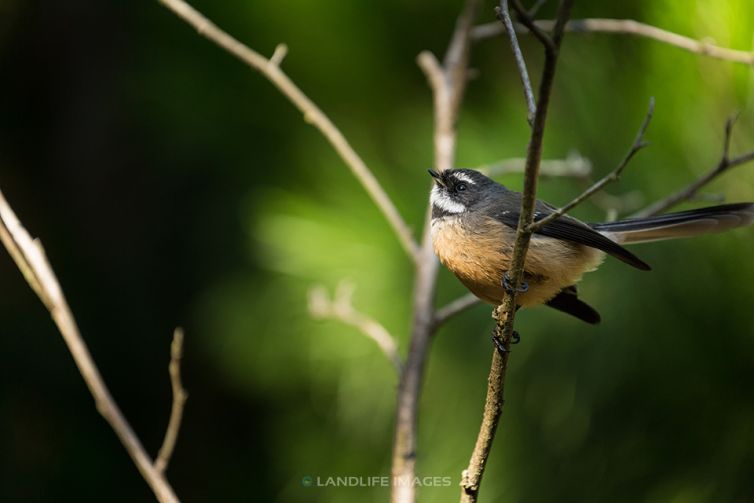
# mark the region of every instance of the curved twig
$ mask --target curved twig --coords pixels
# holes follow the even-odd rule
[[[266,58],[223,31],[202,14],[182,0],[158,0],[164,5],[197,30],[199,33],[259,72],[280,90],[304,115],[306,121],[314,125],[324,135],[352,172],[384,215],[408,255],[416,262],[419,257],[419,246],[414,239],[412,231],[403,219],[392,201],[367,165],[351,146],[342,133],[322,110],[309,98],[301,90],[281,69],[278,64],[282,59],[280,45],[271,59]]]
[[[110,393],[80,333],[76,322],[54,272],[48,261],[40,241],[31,237],[18,219],[0,191],[0,238],[28,282],[50,313],[95,401],[96,408],[109,424],[159,501],[165,503],[179,502],[173,490],[162,472],[154,466],[150,457]]]
[[[315,287],[310,290],[308,300],[309,311],[312,316],[319,318],[329,318],[338,320],[357,329],[375,342],[395,368],[399,377],[403,370],[403,362],[399,354],[397,342],[382,324],[355,309],[352,303],[354,288],[352,283],[345,281],[341,281],[336,290],[333,300],[330,300],[324,287]]]
[[[706,41],[700,41],[647,24],[628,19],[608,19],[595,18],[569,21],[566,25],[566,31],[573,33],[602,33],[630,35],[650,39],[682,49],[697,54],[717,59],[748,65],[754,65],[754,51],[737,50],[718,46]],[[477,26],[473,31],[475,41],[498,36],[504,33],[505,29],[500,23],[493,22]],[[547,32],[553,29],[554,21],[550,20],[539,20],[533,22],[535,28]],[[530,31],[524,24],[518,24],[514,26],[518,33],[526,33]]]
[[[630,161],[637,152],[649,144],[644,140],[644,136],[653,115],[655,101],[652,97],[649,103],[648,111],[632,145],[627,153],[615,169],[609,173],[567,204],[541,219],[536,221],[529,226],[530,232],[535,232],[554,220],[560,217],[586,200],[605,187],[607,184],[617,180]]]
[[[654,203],[632,215],[632,218],[642,218],[659,214],[671,208],[680,203],[694,198],[703,187],[732,168],[749,162],[754,161],[754,150],[731,159],[729,153],[732,131],[736,118],[735,116],[728,119],[726,123],[723,150],[720,160],[717,165],[685,187]]]

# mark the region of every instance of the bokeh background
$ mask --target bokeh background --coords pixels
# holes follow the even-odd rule
[[[0,0],[0,187],[32,233],[41,236],[86,339],[115,397],[151,453],[159,448],[171,400],[167,369],[171,332],[177,324],[186,328],[184,378],[190,397],[169,477],[184,501],[386,501],[387,488],[305,488],[303,477],[388,475],[397,376],[372,341],[336,322],[313,321],[306,310],[306,293],[316,283],[332,289],[345,277],[356,285],[355,306],[381,321],[406,348],[412,269],[385,222],[328,144],[267,81],[200,37],[156,2]],[[603,324],[593,327],[543,307],[523,312],[518,320],[523,339],[512,356],[505,413],[481,492],[485,501],[626,501],[689,502],[754,501],[754,229],[634,248],[655,270],[644,274],[612,259],[582,282],[581,295],[602,312]],[[420,228],[427,198],[432,124],[431,97],[414,57],[424,48],[443,54],[461,2],[419,0],[378,2],[201,0],[194,3],[225,29],[268,56],[280,41],[290,46],[283,68],[337,123],[369,164],[412,226]],[[564,45],[545,144],[545,158],[561,158],[576,150],[593,162],[596,176],[614,167],[632,140],[651,95],[658,103],[648,136],[653,146],[640,153],[610,194],[637,194],[647,203],[683,185],[718,162],[726,117],[741,111],[731,147],[734,154],[754,148],[753,68],[698,56],[651,41],[621,36],[571,35]],[[99,414],[51,320],[3,250],[0,265],[0,501],[150,501],[152,494]],[[452,486],[420,490],[422,502],[453,501],[478,428],[491,352],[489,307],[477,306],[444,327],[433,344],[421,405],[419,476],[452,477]],[[458,166],[473,166],[523,154],[528,133],[519,82],[506,43],[499,39],[478,43],[471,60],[479,75],[470,83],[459,125]],[[574,17],[633,18],[700,39],[709,37],[724,46],[752,50],[754,6],[749,0],[605,2],[577,1]],[[705,192],[734,201],[754,200],[754,166],[743,166],[712,184]],[[540,196],[556,204],[569,200],[584,184],[551,178],[542,182]],[[437,304],[463,294],[462,287],[443,270]],[[525,35],[521,42],[535,76],[541,62],[539,47]],[[583,219],[602,220],[605,209],[587,203],[574,212]],[[482,21],[492,21],[492,2],[485,2]],[[500,179],[518,189],[519,175]],[[551,17],[554,1],[542,13]]]

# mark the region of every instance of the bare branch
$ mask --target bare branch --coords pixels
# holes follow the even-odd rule
[[[647,145],[644,139],[644,136],[653,115],[655,102],[654,98],[650,98],[648,111],[632,145],[626,155],[614,170],[609,173],[567,204],[543,218],[532,223],[529,227],[530,232],[535,232],[566,213],[577,206],[602,189],[609,183],[617,180],[630,161],[636,153]]]
[[[428,51],[422,51],[417,57],[417,64],[425,74],[433,94],[435,117],[434,139],[435,161],[435,167],[440,172],[453,167],[453,159],[455,158],[456,138],[455,126],[459,104],[457,96],[463,94],[466,79],[456,80],[456,75],[440,64],[435,55]],[[459,53],[458,49],[449,49],[448,52]],[[455,47],[451,43],[451,48]]]
[[[476,444],[467,469],[463,472],[461,498],[461,502],[476,502],[483,474],[502,410],[505,374],[513,330],[516,307],[516,292],[521,283],[525,259],[531,236],[530,227],[533,221],[537,187],[546,119],[555,73],[558,56],[566,22],[569,16],[573,0],[562,0],[559,7],[556,21],[552,36],[543,41],[545,49],[545,59],[539,89],[536,113],[528,148],[523,192],[519,219],[511,263],[507,272],[513,290],[505,294],[501,305],[494,311],[497,319],[495,336],[505,349],[504,355],[493,355],[492,365],[488,381],[488,399]],[[515,0],[514,5],[519,12],[520,4]],[[519,15],[524,16],[524,12],[520,10]]]
[[[328,318],[338,320],[357,329],[375,342],[395,368],[398,375],[402,375],[403,363],[400,357],[396,340],[383,325],[355,309],[352,303],[352,299],[355,287],[351,282],[341,281],[336,290],[334,299],[330,300],[324,287],[315,287],[310,290],[308,300],[310,314],[314,317],[322,319]]]
[[[445,80],[444,70],[435,56],[435,55],[428,51],[422,51],[417,57],[417,63],[424,73],[428,80],[431,88],[434,90],[441,90],[445,85],[444,78]]]
[[[582,179],[586,179],[592,174],[592,164],[590,160],[582,156],[577,152],[572,152],[564,159],[542,160],[540,166],[540,176],[545,177],[566,177]],[[482,172],[488,176],[493,177],[514,173],[521,173],[525,172],[526,158],[508,158],[493,163],[470,168]]]
[[[682,49],[696,54],[747,65],[754,65],[754,52],[731,49],[718,46],[704,40],[700,41],[630,19],[582,19],[569,21],[566,26],[566,31],[574,33],[596,33],[625,34],[650,39]],[[492,22],[475,27],[473,31],[473,39],[478,40],[499,36],[506,30],[498,23]],[[554,24],[553,20],[541,20],[533,22],[537,29],[546,32],[551,30]],[[531,31],[525,26],[519,24],[514,26],[518,33],[525,33]]]
[[[188,395],[182,384],[180,365],[183,354],[183,344],[184,334],[182,328],[176,328],[173,335],[173,340],[171,346],[171,360],[169,366],[169,372],[171,383],[173,398],[170,417],[163,442],[154,465],[156,470],[161,473],[165,472],[171,458],[177,439],[180,430],[184,408]]]
[[[671,208],[680,203],[695,198],[701,189],[719,176],[725,173],[732,168],[736,167],[754,160],[754,150],[731,159],[729,152],[733,126],[735,122],[736,117],[730,117],[726,123],[723,152],[720,160],[717,165],[694,181],[687,186],[668,196],[652,204],[646,208],[632,215],[633,218],[641,218],[659,214]]]
[[[305,120],[311,123],[323,134],[347,165],[388,221],[404,249],[414,261],[418,260],[418,246],[410,229],[401,216],[394,204],[361,157],[355,152],[342,133],[315,103],[303,93],[300,89],[279,67],[279,63],[282,58],[280,49],[276,51],[278,55],[269,60],[223,31],[202,14],[182,0],[158,0],[164,5],[197,30],[199,33],[259,72],[281,91],[304,115]]]
[[[397,482],[392,485],[391,499],[392,503],[413,503],[416,497],[416,488],[414,483],[417,445],[417,432],[419,401],[425,363],[434,329],[434,296],[437,278],[438,261],[433,252],[431,234],[431,207],[427,207],[419,261],[417,260],[413,299],[413,314],[410,343],[405,367],[398,389],[395,428],[391,467],[392,479]],[[463,10],[457,20],[454,32],[441,67],[429,53],[422,53],[417,61],[427,75],[433,94],[435,119],[434,134],[435,167],[439,172],[454,167],[456,144],[456,134],[455,125],[468,78],[468,62],[471,43],[470,34],[479,6],[479,0],[467,0]]]
[[[453,317],[480,303],[480,299],[470,293],[469,293],[450,302],[436,311],[434,318],[434,326],[439,327]]]
[[[482,423],[471,457],[468,468],[462,471],[461,484],[462,488],[461,503],[471,503],[477,501],[480,485],[488,457],[490,453],[499,421],[502,415],[504,400],[504,390],[505,380],[510,354],[510,337],[501,341],[506,350],[502,355],[497,350],[493,350],[492,361],[488,381],[488,386],[485,401]],[[498,313],[505,314],[497,309],[494,311],[496,320]],[[497,320],[498,325],[502,320]]]
[[[433,93],[435,116],[435,166],[438,171],[443,171],[452,168],[455,155],[456,137],[455,125],[459,108],[468,78],[467,73],[470,42],[468,35],[473,26],[473,22],[478,6],[478,0],[468,0],[463,12],[458,19],[455,30],[444,59],[442,67],[432,54],[426,51],[422,52],[418,57],[417,62],[426,75]]]
[[[536,109],[536,105],[529,75],[516,35],[510,15],[507,0],[501,0],[500,6],[495,9],[498,19],[502,22],[505,27],[522,83],[523,89],[528,111],[527,120],[530,126],[532,126]]]
[[[114,431],[144,478],[160,502],[179,502],[173,489],[162,473],[153,466],[152,461],[111,395],[82,337],[54,272],[48,261],[44,250],[39,240],[31,239],[0,191],[0,239],[32,288],[49,311],[95,401],[97,409]]]

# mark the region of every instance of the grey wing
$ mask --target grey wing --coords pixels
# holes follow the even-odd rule
[[[629,251],[581,221],[567,215],[563,215],[542,227],[535,233],[554,238],[573,242],[601,250],[636,268],[643,270],[651,270],[650,266],[641,260]],[[517,228],[520,210],[520,194],[515,193],[518,197],[510,197],[510,208],[496,213],[495,218],[512,228]],[[556,209],[550,205],[539,200],[536,205],[535,221],[545,218]]]

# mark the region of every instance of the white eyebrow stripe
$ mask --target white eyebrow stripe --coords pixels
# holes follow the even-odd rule
[[[448,213],[453,214],[463,213],[467,209],[466,206],[458,202],[454,201],[448,196],[443,194],[439,188],[435,186],[432,190],[430,200],[432,205]]]
[[[453,176],[458,180],[465,182],[471,185],[475,185],[476,183],[472,178],[464,173],[453,173],[452,176]]]

